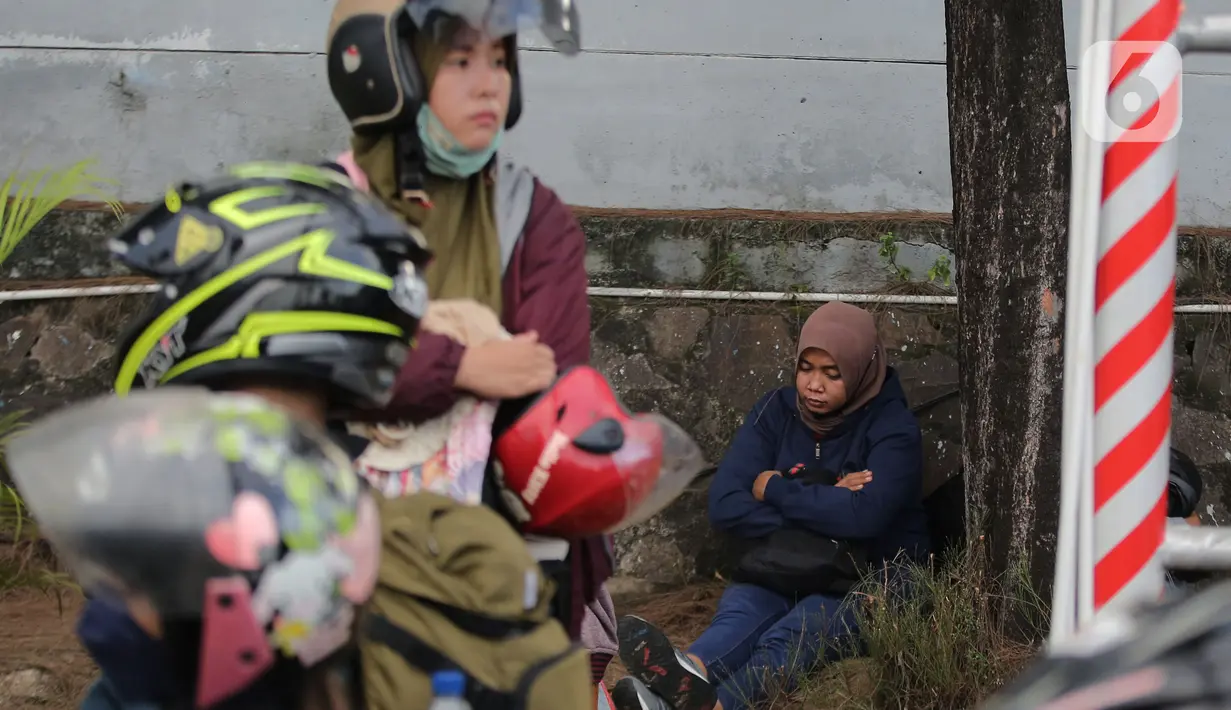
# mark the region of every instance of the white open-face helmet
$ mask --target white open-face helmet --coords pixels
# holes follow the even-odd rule
[[[516,53],[517,33],[538,28],[559,52],[571,56],[580,52],[580,32],[578,10],[574,0],[370,0],[336,0],[327,40],[327,74],[333,95],[356,132],[381,134],[413,128],[420,106],[430,90],[412,51],[417,33],[433,35],[456,28],[458,19],[493,39],[504,39],[507,44],[512,87],[505,127],[511,129],[521,115],[520,76]]]

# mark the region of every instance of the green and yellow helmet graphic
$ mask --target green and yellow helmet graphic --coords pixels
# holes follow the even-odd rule
[[[116,394],[173,383],[226,387],[235,382],[284,381],[325,388],[334,407],[347,410],[383,406],[428,303],[422,271],[431,257],[419,235],[407,228],[400,219],[334,171],[291,163],[249,163],[230,168],[224,175],[203,183],[186,183],[169,189],[163,200],[117,234],[109,243],[114,256],[131,270],[159,281],[162,286],[149,310],[131,325],[121,347],[115,385]]]

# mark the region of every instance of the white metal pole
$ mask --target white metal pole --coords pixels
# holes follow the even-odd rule
[[[1179,128],[1183,62],[1175,46],[1181,0],[1120,0],[1113,5],[1113,78],[1106,88],[1106,111],[1113,120],[1102,138],[1105,147],[1095,304],[1094,449],[1094,614],[1131,610],[1141,603],[1161,599],[1164,583],[1162,556],[1170,426],[1176,255],[1178,144],[1173,138]]]
[[[1076,111],[1073,122],[1073,157],[1069,227],[1062,440],[1060,517],[1056,551],[1057,555],[1049,644],[1054,647],[1064,643],[1076,632],[1079,622],[1092,614],[1092,606],[1082,600],[1092,599],[1093,550],[1091,541],[1093,509],[1088,504],[1092,468],[1094,341],[1094,301],[1103,158],[1103,146],[1082,128],[1105,118],[1104,103],[1110,68],[1110,53],[1104,43],[1111,36],[1111,0],[1084,0],[1081,18],[1081,46],[1084,61],[1079,64],[1078,100],[1072,103]]]

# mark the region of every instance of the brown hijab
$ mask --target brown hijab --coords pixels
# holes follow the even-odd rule
[[[430,297],[434,299],[472,298],[501,315],[503,273],[495,214],[495,185],[493,172],[485,169],[465,180],[442,177],[425,172],[425,188],[429,203],[402,195],[397,175],[396,142],[393,135],[363,136],[355,134],[351,141],[355,162],[365,173],[372,190],[385,205],[399,213],[406,222],[421,229],[435,260],[425,274]],[[412,49],[427,86],[431,85],[450,48],[426,33],[418,33]],[[392,12],[402,7],[406,0],[338,0],[331,23],[330,36],[341,21],[354,14],[365,12]]]
[[[814,414],[806,408],[802,394],[797,394],[801,419],[813,432],[822,437],[839,425],[847,416],[868,404],[879,394],[885,379],[887,365],[883,347],[879,339],[873,316],[866,310],[844,302],[829,302],[814,311],[802,328],[797,348],[797,362],[806,349],[815,348],[826,351],[835,361],[846,387],[847,403],[840,412],[824,415]]]

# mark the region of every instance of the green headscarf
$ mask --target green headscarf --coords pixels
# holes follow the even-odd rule
[[[372,190],[386,205],[395,210],[411,224],[421,229],[436,258],[425,273],[430,297],[434,299],[471,298],[502,315],[502,268],[495,214],[495,186],[492,171],[482,170],[466,179],[454,179],[425,172],[425,189],[429,203],[403,197],[399,186],[395,135],[366,137],[355,134],[351,142],[356,164],[365,172]],[[415,36],[414,53],[427,85],[431,86],[450,48],[423,33]]]

